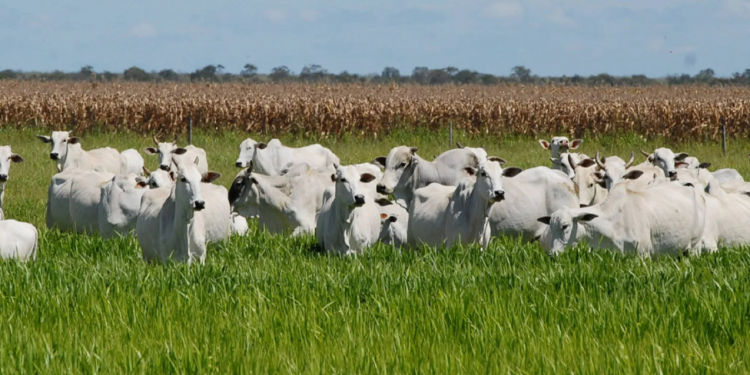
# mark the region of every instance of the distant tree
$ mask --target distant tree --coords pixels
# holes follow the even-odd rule
[[[478,74],[477,72],[464,69],[458,72],[453,76],[453,80],[459,83],[465,84],[476,83],[478,82]]]
[[[455,76],[459,71],[459,69],[455,67],[449,66],[444,69],[446,73],[447,73],[451,76]]]
[[[101,75],[101,80],[109,82],[117,80],[118,77],[117,74],[109,71],[104,71]]]
[[[203,68],[196,71],[190,74],[190,79],[193,81],[215,81],[218,79],[217,74],[217,67],[213,65],[208,65]]]
[[[415,83],[424,84],[428,84],[429,82],[429,69],[426,67],[415,67],[412,72],[412,79]]]
[[[164,69],[158,72],[158,76],[163,80],[168,81],[177,81],[179,78],[179,76],[174,70],[170,69]]]
[[[92,76],[94,74],[94,70],[92,66],[88,65],[85,66],[80,68],[79,73],[81,76],[88,77]]]
[[[359,81],[360,77],[356,74],[351,74],[346,71],[344,71],[336,75],[335,74],[333,78],[334,78],[336,82],[345,83],[354,83]]]
[[[428,80],[429,84],[433,85],[437,85],[449,83],[451,80],[451,75],[444,69],[435,69],[429,71],[428,76]]]
[[[306,81],[317,81],[322,80],[326,76],[328,72],[319,65],[315,64],[305,65],[300,73],[299,78]]]
[[[491,74],[480,74],[479,79],[482,84],[489,85],[497,84],[499,81],[497,77]]]
[[[381,77],[385,80],[398,80],[401,76],[399,70],[393,67],[385,67],[381,75]]]
[[[130,81],[148,81],[152,79],[151,75],[144,70],[140,68],[134,66],[129,68],[123,72],[123,79]]]
[[[258,70],[256,66],[252,64],[245,64],[243,70],[241,70],[240,74],[242,77],[249,78],[253,77],[258,74],[257,73],[257,69]]]
[[[708,69],[701,70],[695,77],[696,80],[702,82],[709,82],[713,80],[714,78],[715,73],[714,73],[713,69],[708,68]]]
[[[280,66],[272,69],[271,73],[269,75],[273,82],[279,82],[287,80],[291,77],[292,73],[286,66]]]
[[[608,85],[613,86],[617,83],[614,77],[610,75],[605,73],[602,73],[595,76],[590,77],[590,82],[595,85]]]
[[[12,70],[8,69],[0,71],[0,79],[15,79],[18,77],[18,73]]]
[[[511,69],[511,73],[510,77],[518,80],[522,82],[526,82],[530,81],[531,75],[531,70],[526,68],[523,66],[516,66]]]
[[[631,82],[629,83],[636,85],[648,85],[650,80],[649,80],[647,76],[640,74],[642,75],[635,75],[631,76]]]
[[[221,64],[217,64],[219,65],[216,65],[216,73],[217,75],[221,75],[224,74],[225,67]]]

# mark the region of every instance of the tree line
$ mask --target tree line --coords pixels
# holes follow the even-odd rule
[[[408,74],[403,74],[395,67],[385,67],[380,74],[375,73],[363,75],[346,72],[332,73],[317,64],[305,65],[298,74],[285,66],[274,67],[269,73],[260,73],[255,65],[247,63],[239,73],[228,72],[222,64],[206,66],[189,73],[177,72],[171,69],[165,69],[158,71],[147,71],[135,66],[129,68],[120,73],[108,71],[96,72],[92,66],[84,66],[77,72],[26,72],[7,69],[0,71],[0,79],[35,80],[47,80],[98,81],[105,82],[121,80],[143,82],[237,82],[260,83],[309,82],[332,83],[390,83],[432,85],[453,84],[483,84],[490,85],[504,83],[549,84],[607,86],[641,86],[663,84],[675,85],[688,84],[729,85],[750,85],[750,69],[734,73],[728,77],[717,77],[712,69],[705,69],[694,75],[684,74],[655,78],[643,75],[615,76],[605,73],[587,76],[575,75],[571,76],[545,77],[532,74],[531,70],[523,66],[514,66],[507,76],[492,75],[471,70],[452,67],[433,69],[426,67],[416,67]]]

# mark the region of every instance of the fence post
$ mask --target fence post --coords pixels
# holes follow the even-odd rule
[[[188,144],[192,145],[193,137],[193,131],[192,118],[191,115],[188,119]]]
[[[448,147],[449,149],[453,147],[453,126],[451,121],[449,124],[449,145]]]
[[[726,124],[723,118],[722,119],[722,145],[723,155],[726,156],[727,154],[726,132]]]

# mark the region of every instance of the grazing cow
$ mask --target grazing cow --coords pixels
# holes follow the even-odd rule
[[[552,137],[551,142],[541,139],[539,140],[539,144],[545,149],[550,150],[552,159],[559,159],[562,153],[579,148],[583,141],[582,139],[575,139],[571,142],[567,137]]]
[[[330,173],[324,173],[308,168],[304,174],[297,173],[293,175],[277,176],[267,176],[262,174],[254,173],[254,162],[250,161],[248,168],[239,173],[233,182],[228,195],[232,210],[246,217],[259,216],[258,226],[272,233],[290,232],[294,235],[314,232],[317,216],[323,204],[325,190],[333,185]]]
[[[513,177],[521,171],[517,168],[503,169],[504,160],[497,157],[489,157],[487,161],[480,161],[478,169],[469,171],[471,175],[476,174],[476,178],[464,178],[456,187],[433,184],[417,190],[409,208],[408,242],[411,247],[422,245],[438,246],[443,244],[448,248],[457,243],[464,244],[479,242],[483,248],[487,247],[491,232],[488,223],[488,215],[492,206],[506,198],[502,176]]]
[[[178,147],[177,142],[177,138],[172,142],[160,142],[155,134],[152,139],[157,147],[148,147],[143,150],[150,155],[157,155],[159,160],[159,169],[166,171],[176,171],[174,160],[176,159],[183,164],[188,164],[193,162],[197,157],[199,161],[198,169],[201,174],[208,173],[208,165],[207,156],[205,150],[191,145],[183,147]]]
[[[121,236],[127,236],[135,227],[136,220],[139,212],[141,200],[148,186],[148,182],[135,174],[130,173],[125,175],[115,175],[100,188],[100,198],[98,208],[98,221],[99,225],[98,229],[101,236],[106,239]]]
[[[386,199],[378,199],[377,202],[379,206],[381,225],[380,233],[378,238],[380,242],[399,248],[406,245],[408,240],[408,228],[409,218],[408,211],[402,207]]]
[[[240,143],[240,152],[239,157],[236,162],[236,167],[246,168],[252,160],[254,167],[257,173],[273,176],[279,176],[283,170],[291,168],[295,165],[304,163],[317,170],[329,172],[334,165],[340,165],[339,158],[332,152],[319,144],[314,144],[299,148],[284,147],[278,139],[273,139],[267,143],[257,142],[249,138]]]
[[[364,185],[376,180],[374,175],[367,173],[360,174],[355,167],[351,166],[335,167],[335,172],[330,178],[336,183],[326,191],[324,202],[317,220],[316,233],[317,242],[327,253],[346,255],[362,253],[366,248],[378,240],[380,229],[380,219],[378,206],[374,199],[374,192],[371,187]]]
[[[71,168],[77,168],[85,170],[91,170],[98,169],[113,173],[120,173],[120,153],[115,149],[108,147],[86,151],[82,149],[79,137],[70,137],[69,131],[54,131],[51,136],[36,135],[43,143],[51,143],[51,148],[50,158],[57,162],[58,173]]]
[[[538,239],[546,228],[537,221],[538,217],[550,214],[561,207],[579,207],[579,202],[575,192],[575,184],[560,171],[553,170],[547,167],[536,167],[521,172],[513,178],[503,179],[503,186],[507,195],[507,199],[492,206],[489,213],[489,222],[492,236],[504,235],[514,237],[522,237],[524,241],[532,241]]]
[[[436,158],[433,162],[427,161],[418,156],[416,147],[399,146],[392,149],[386,157],[378,157],[372,162],[386,170],[377,186],[377,192],[383,194],[393,194],[396,202],[403,207],[408,207],[414,195],[414,191],[433,183],[451,186],[455,186],[463,178],[468,176],[466,169],[470,168],[474,169],[478,167],[479,161],[476,152],[465,149],[453,149],[445,152]]]
[[[147,191],[143,197],[136,227],[137,235],[145,262],[158,260],[165,263],[171,260],[190,263],[197,261],[204,264],[206,256],[206,244],[209,239],[207,227],[214,222],[228,226],[230,215],[228,201],[226,205],[226,212],[210,215],[203,210],[213,203],[204,199],[202,191],[210,185],[223,190],[226,198],[226,188],[208,184],[221,176],[216,172],[199,173],[198,166],[200,161],[197,156],[192,164],[174,160],[176,169],[173,173],[175,182],[171,189],[161,188]]]
[[[21,261],[35,260],[38,246],[38,233],[36,228],[31,224],[14,220],[2,220],[0,223],[0,256],[4,259],[17,259]]]
[[[683,186],[678,183],[663,183],[650,186],[644,189],[633,189],[627,184],[618,184],[610,191],[607,199],[602,204],[584,208],[572,208],[564,207],[556,211],[550,216],[540,217],[539,221],[550,226],[542,236],[542,245],[550,255],[556,255],[564,251],[566,246],[573,246],[583,239],[587,240],[589,246],[624,253],[636,253],[640,255],[667,254],[679,256],[686,250],[694,253],[700,249],[706,220],[706,203],[701,193],[690,187]]]
[[[20,163],[25,160],[19,155],[12,152],[10,146],[0,146],[0,220],[4,220],[4,213],[3,209],[4,205],[4,200],[5,186],[9,179],[9,172],[11,163]]]

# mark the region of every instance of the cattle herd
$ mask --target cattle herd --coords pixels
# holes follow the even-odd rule
[[[110,147],[84,151],[79,138],[57,131],[37,138],[51,145],[50,159],[56,161],[58,172],[51,179],[48,191],[46,227],[77,233],[98,233],[104,238],[136,234],[145,261],[205,262],[207,243],[222,241],[232,233],[244,234],[248,230],[246,218],[257,219],[259,227],[272,233],[315,234],[320,248],[331,254],[359,254],[378,241],[397,247],[442,246],[477,243],[485,248],[492,237],[503,235],[539,242],[553,256],[584,240],[590,247],[643,255],[661,254],[680,255],[716,251],[718,247],[750,244],[750,229],[744,224],[750,217],[750,186],[734,168],[708,172],[709,164],[663,147],[644,154],[646,160],[636,166],[633,152],[627,162],[616,156],[602,157],[598,151],[594,158],[573,151],[584,141],[558,137],[538,142],[551,153],[552,167],[505,168],[506,160],[488,155],[484,149],[459,146],[428,161],[419,156],[416,147],[398,146],[369,163],[342,166],[336,154],[318,144],[297,148],[284,147],[277,138],[265,143],[247,139],[241,143],[236,167],[242,168],[229,189],[212,183],[221,176],[209,170],[206,151],[194,146],[179,147],[176,141],[162,142],[154,135],[154,146],[143,149],[149,155],[158,155],[159,170],[147,171],[139,151],[132,149],[121,152]],[[0,147],[0,251],[3,258],[36,259],[39,234],[33,225],[4,218],[2,206],[11,163],[24,161],[7,146]]]

